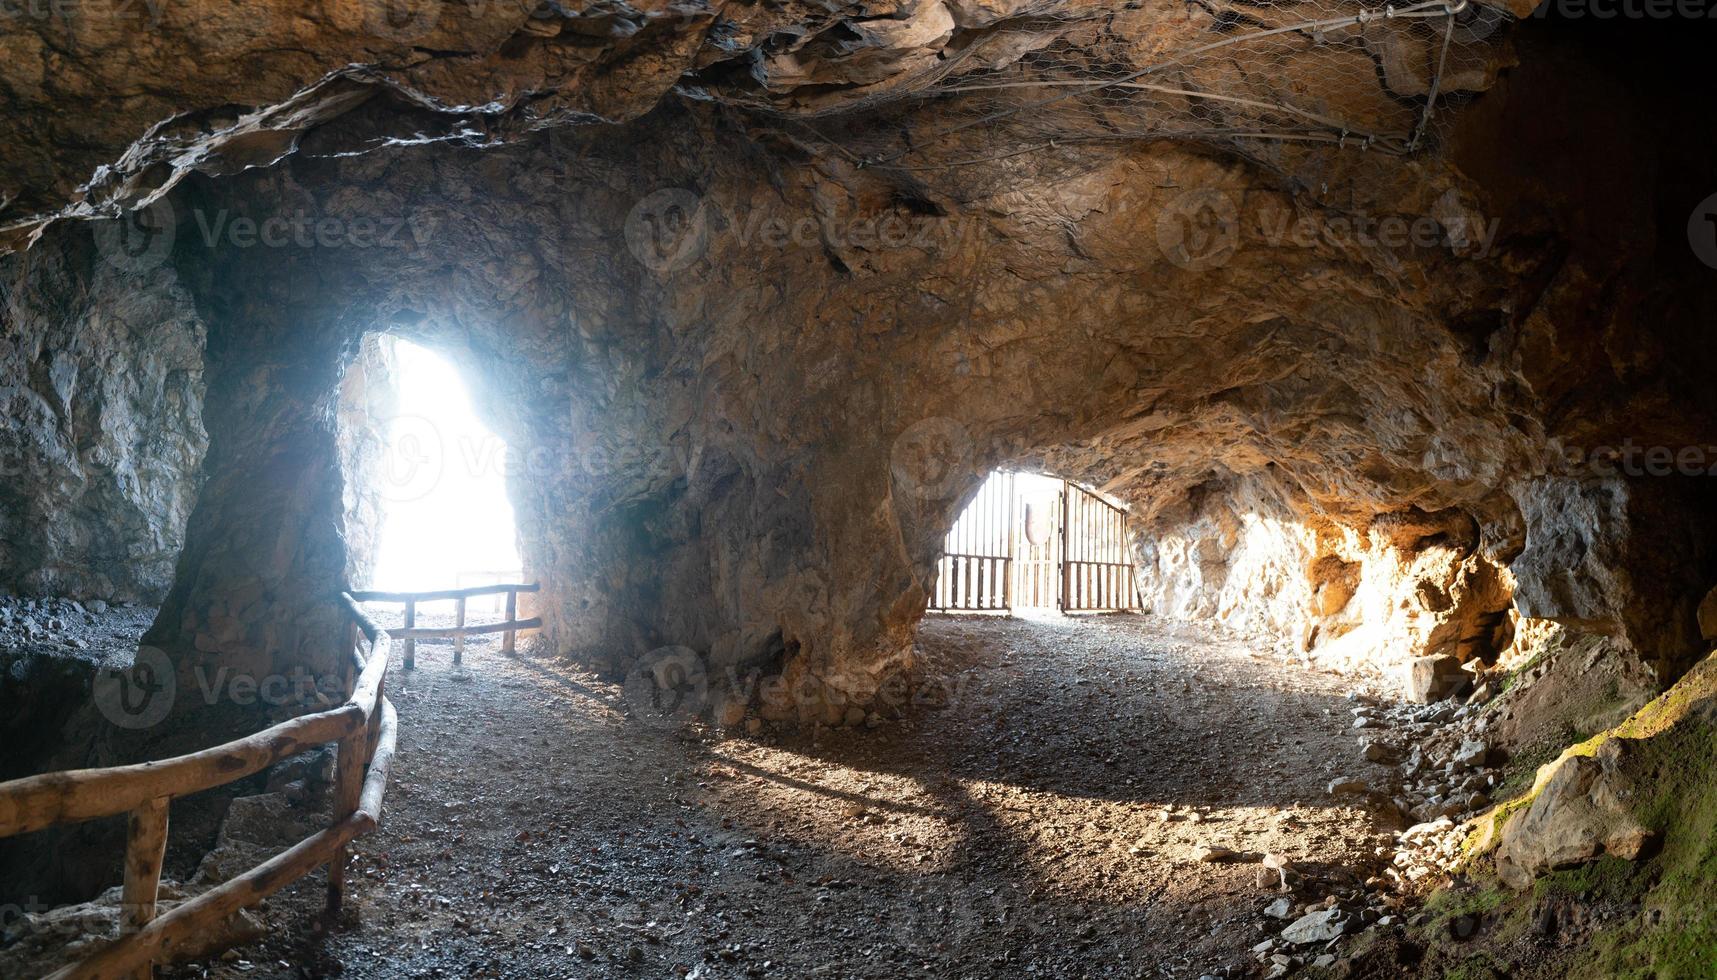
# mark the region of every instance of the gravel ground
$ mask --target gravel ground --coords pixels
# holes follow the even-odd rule
[[[465,670],[452,669],[449,646],[420,646],[416,672],[392,671],[389,691],[401,714],[401,744],[381,829],[356,846],[347,911],[331,923],[318,915],[323,881],[314,875],[271,900],[265,912],[275,932],[261,944],[167,972],[176,977],[824,977],[976,976],[1185,977],[1256,972],[1249,948],[1279,926],[1258,913],[1279,896],[1256,863],[1199,861],[1201,846],[1286,855],[1301,875],[1298,903],[1350,888],[1377,865],[1393,839],[1366,809],[1331,799],[1326,783],[1358,766],[1346,695],[1352,681],[1284,664],[1244,641],[1139,615],[1080,619],[931,618],[919,638],[931,704],[878,727],[736,737],[707,728],[660,729],[633,718],[619,688],[555,660],[501,657],[496,639],[468,647]]]

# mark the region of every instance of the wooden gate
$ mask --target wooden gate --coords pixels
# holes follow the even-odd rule
[[[991,475],[948,532],[929,603],[931,610],[977,610],[1006,611],[1011,609],[1014,505],[1015,495],[1013,473],[1002,472]]]
[[[1134,607],[1134,571],[1128,548],[1126,513],[1095,494],[1071,483],[1066,483],[1063,490],[1061,587],[1062,593],[1061,607],[1064,612],[1124,610]]]
[[[1116,611],[1134,608],[1135,584],[1129,549],[1126,512],[1092,492],[1068,482],[1026,474],[993,473],[948,532],[927,607],[934,611],[1011,611],[1017,608],[1053,608],[1068,612]]]
[[[1021,495],[1015,508],[1020,518],[1016,531],[1016,571],[1013,597],[1015,607],[1055,609],[1060,607],[1061,513],[1061,492],[1051,494]]]

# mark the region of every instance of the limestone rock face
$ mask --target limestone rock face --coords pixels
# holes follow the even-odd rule
[[[397,413],[397,391],[394,386],[395,367],[391,344],[384,335],[372,335],[366,338],[341,383],[336,424],[343,493],[343,522],[346,558],[345,581],[358,586],[370,585],[388,498],[384,492],[385,482],[373,476],[387,464],[388,423]]]
[[[103,259],[101,244],[84,231],[23,255],[0,260],[0,397],[6,421],[0,427],[0,587],[27,594],[156,601],[168,589],[198,484],[198,470],[207,442],[203,419],[203,323],[174,275],[157,271],[145,276]]]
[[[1181,500],[1141,499],[1144,520],[1136,532],[1142,594],[1153,611],[1179,618],[1216,620],[1237,629],[1285,638],[1292,652],[1307,653],[1333,668],[1367,664],[1399,669],[1415,658],[1445,656],[1459,662],[1492,658],[1509,641],[1504,615],[1512,602],[1508,573],[1477,552],[1478,530],[1462,513],[1384,512],[1359,526],[1332,518],[1322,506],[1285,490],[1267,474],[1239,480],[1218,480],[1200,486]]]
[[[1052,59],[1058,68],[1089,66],[1112,80],[1171,62],[1177,50],[1199,48],[1234,25],[1212,13],[1121,11],[1065,0],[1042,3],[990,0],[749,4],[728,0],[696,5],[659,1],[574,7],[425,0],[320,0],[291,8],[248,2],[107,3],[68,8],[38,3],[12,18],[0,42],[0,86],[8,107],[0,125],[0,251],[25,245],[53,219],[111,216],[151,204],[189,173],[230,174],[273,163],[294,152],[327,152],[330,137],[352,152],[399,144],[496,145],[569,123],[636,120],[673,92],[750,111],[811,116],[854,105],[879,106],[979,73],[1011,70],[1031,53],[1064,47],[1080,54]],[[1188,83],[1224,98],[1225,116],[1214,120],[1194,97],[1153,94],[1151,103],[1217,132],[1231,130],[1242,107],[1283,100],[1333,112],[1344,123],[1367,131],[1387,120],[1391,145],[1404,144],[1422,116],[1407,100],[1428,93],[1434,65],[1443,64],[1443,94],[1487,89],[1508,57],[1502,39],[1466,38],[1447,56],[1423,33],[1373,20],[1365,43],[1266,49],[1262,70],[1235,73],[1224,60]],[[1067,133],[1074,138],[1114,128],[1131,104],[1124,98],[1093,107]],[[1361,4],[1332,2],[1271,12],[1290,20],[1356,16]],[[1378,79],[1374,58],[1386,63],[1388,79]]]
[[[1577,479],[1552,477],[1535,481],[1516,491],[1528,528],[1524,549],[1510,564],[1516,579],[1516,600],[1522,616],[1554,620],[1581,628],[1620,635],[1648,656],[1666,682],[1687,666],[1691,656],[1703,650],[1697,610],[1703,596],[1701,572],[1695,571],[1695,582],[1678,581],[1675,569],[1704,570],[1711,564],[1710,538],[1699,495],[1665,477],[1628,480],[1619,475]]]

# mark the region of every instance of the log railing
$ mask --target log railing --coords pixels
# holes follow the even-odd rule
[[[257,903],[320,866],[328,865],[328,907],[337,909],[343,898],[347,845],[377,827],[397,738],[397,715],[383,691],[392,637],[368,619],[349,592],[340,598],[351,618],[342,659],[347,671],[347,699],[339,707],[293,718],[247,737],[171,759],[108,768],[54,772],[0,783],[0,838],[107,816],[128,815],[121,937],[91,956],[52,973],[49,980],[151,977],[153,964],[172,962],[223,919]],[[157,916],[157,897],[168,828],[168,805],[174,799],[235,782],[332,741],[338,746],[333,820],[329,826],[261,864]],[[360,634],[370,642],[367,658],[359,650]]]
[[[508,656],[516,656],[516,633],[521,630],[541,628],[540,616],[520,621],[517,617],[517,597],[519,593],[535,593],[540,584],[503,583],[448,590],[408,592],[369,590],[356,590],[349,594],[356,602],[380,602],[403,604],[403,628],[390,631],[390,636],[403,641],[404,669],[415,669],[416,639],[452,638],[454,647],[453,664],[462,664],[466,636],[504,632],[502,651]],[[506,593],[505,618],[502,622],[466,625],[466,603],[469,598]],[[454,601],[456,626],[450,627],[419,627],[415,625],[418,604],[437,601]]]

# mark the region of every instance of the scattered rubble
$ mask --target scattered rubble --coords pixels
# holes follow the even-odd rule
[[[133,646],[136,633],[153,618],[153,609],[121,602],[110,605],[102,600],[81,601],[59,597],[28,597],[0,595],[0,663],[16,664],[22,656],[57,655],[97,661],[107,653],[122,646]]]
[[[1341,960],[1343,943],[1374,930],[1405,931],[1411,905],[1456,871],[1468,828],[1462,822],[1490,805],[1490,794],[1502,781],[1500,767],[1507,759],[1484,735],[1487,724],[1481,709],[1501,686],[1490,672],[1460,669],[1463,679],[1457,684],[1442,673],[1441,691],[1473,691],[1464,703],[1442,698],[1425,703],[1389,702],[1360,693],[1349,694],[1359,762],[1369,764],[1369,778],[1341,775],[1327,783],[1329,795],[1374,807],[1380,817],[1407,825],[1377,857],[1377,864],[1357,886],[1336,880],[1291,874],[1284,868],[1279,878],[1259,876],[1260,889],[1291,891],[1259,906],[1259,927],[1276,934],[1251,948],[1266,977],[1283,977],[1305,967],[1332,966]],[[1434,678],[1447,666],[1428,663],[1418,674]]]

